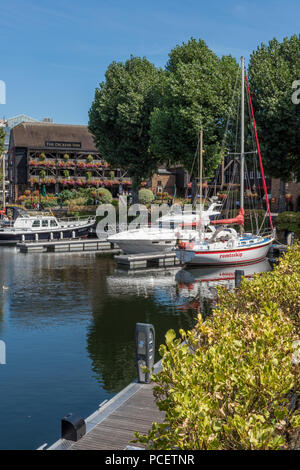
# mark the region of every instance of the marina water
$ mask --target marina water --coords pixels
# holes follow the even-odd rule
[[[190,273],[178,276],[179,268],[171,268],[167,270],[154,270],[136,274],[118,270],[113,257],[94,254],[57,254],[53,253],[19,254],[16,248],[2,248],[0,252],[0,339],[6,343],[6,365],[0,365],[0,449],[34,449],[45,443],[52,444],[60,435],[60,419],[70,412],[86,417],[96,410],[99,404],[112,397],[136,378],[134,335],[136,322],[153,323],[156,331],[156,360],[160,359],[157,350],[168,329],[191,328],[195,323],[195,317],[200,308],[204,308],[204,301],[213,302],[213,295],[203,294],[207,299],[197,297]],[[188,285],[183,281],[188,278]]]

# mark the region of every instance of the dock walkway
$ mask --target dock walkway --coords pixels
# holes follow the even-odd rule
[[[135,432],[147,433],[151,428],[153,422],[163,422],[165,414],[158,409],[154,401],[153,392],[154,383],[145,384],[133,382],[109,401],[103,403],[98,410],[85,420],[86,424],[86,434],[77,442],[68,441],[64,439],[59,440],[46,450],[123,450],[128,446],[134,446],[142,449],[142,444],[132,444]],[[154,367],[154,372],[158,372],[160,368],[160,363]]]
[[[94,251],[113,254],[119,253],[122,251],[115,244],[96,238],[94,239],[71,239],[44,241],[21,242],[17,244],[17,246],[21,253],[38,252],[81,252]]]

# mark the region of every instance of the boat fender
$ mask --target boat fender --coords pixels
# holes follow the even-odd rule
[[[183,250],[187,250],[191,249],[191,251],[194,247],[194,242],[181,242],[180,241],[179,248]]]

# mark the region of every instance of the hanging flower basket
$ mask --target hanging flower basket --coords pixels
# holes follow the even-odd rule
[[[37,184],[39,182],[38,178],[34,177],[30,177],[32,178],[29,178],[29,183],[33,184]]]

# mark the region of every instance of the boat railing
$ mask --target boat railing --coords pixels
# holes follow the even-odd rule
[[[270,229],[272,228],[266,228],[268,229],[264,229],[264,230],[259,232],[258,235],[262,237],[273,237],[274,235],[274,230]]]

